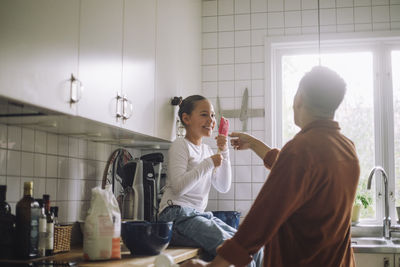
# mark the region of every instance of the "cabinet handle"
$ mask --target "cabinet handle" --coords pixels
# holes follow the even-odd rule
[[[120,101],[122,98],[120,94],[118,93],[117,92],[116,101],[116,120],[118,121],[122,116],[120,109]]]
[[[390,263],[389,259],[385,257],[383,261],[384,261],[384,267],[390,267]]]
[[[79,79],[75,78],[73,74],[71,74],[70,83],[70,105],[71,105],[78,102],[81,98],[82,94],[84,88],[82,83]]]
[[[128,99],[126,95],[125,95],[122,100],[123,100],[123,109],[122,116],[124,120],[125,120],[129,119],[132,115],[133,111],[133,107],[132,102]]]

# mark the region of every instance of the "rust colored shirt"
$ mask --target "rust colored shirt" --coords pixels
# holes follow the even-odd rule
[[[246,217],[233,238],[226,241],[218,249],[218,254],[235,266],[244,266],[250,262],[252,255],[264,245],[264,267],[275,267],[285,266],[302,267],[344,267],[355,266],[351,244],[351,212],[359,177],[359,164],[353,143],[340,133],[340,129],[337,122],[329,120],[319,120],[311,123],[305,127],[290,141],[280,150],[274,149],[265,154],[264,165],[272,170]]]

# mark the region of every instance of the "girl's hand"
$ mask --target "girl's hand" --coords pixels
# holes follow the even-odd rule
[[[221,135],[219,135],[216,137],[215,138],[217,142],[217,146],[219,151],[223,151],[227,149],[227,136]]]
[[[244,150],[250,148],[253,137],[250,135],[245,133],[237,132],[233,132],[228,136],[232,137],[231,140],[231,144],[235,150]]]
[[[216,154],[212,156],[211,157],[211,158],[214,164],[214,167],[217,167],[221,165],[222,164],[223,156],[220,154]]]

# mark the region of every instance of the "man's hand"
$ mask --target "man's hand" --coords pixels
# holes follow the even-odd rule
[[[223,135],[219,135],[216,137],[215,138],[217,142],[217,146],[219,151],[223,151],[227,149],[227,136]]]
[[[228,136],[232,137],[231,141],[231,145],[232,145],[234,149],[239,150],[243,150],[248,149],[251,147],[251,143],[254,138],[250,135],[245,133],[237,132],[233,132]]]

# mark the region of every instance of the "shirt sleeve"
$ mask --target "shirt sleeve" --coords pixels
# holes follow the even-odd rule
[[[222,157],[223,155],[223,160],[221,166],[217,167],[213,172],[212,177],[212,183],[215,189],[221,193],[225,193],[229,191],[231,186],[232,177],[231,170],[231,166],[229,154],[229,149],[227,149],[221,152]]]
[[[217,250],[218,254],[231,263],[238,266],[243,266],[249,263],[253,259],[251,255],[255,253],[263,246],[268,243],[277,232],[281,226],[305,201],[306,173],[306,169],[301,157],[294,154],[281,152],[275,163],[274,163],[269,176],[262,188],[250,210],[234,237],[226,241]],[[272,156],[269,153],[277,153],[272,150],[265,156],[266,159]]]
[[[201,180],[200,178],[207,174],[207,172],[211,171],[214,166],[213,162],[211,158],[206,158],[198,165],[194,168],[188,171],[189,152],[187,148],[183,142],[179,144],[175,143],[170,147],[168,154],[169,160],[168,167],[169,183],[172,191],[174,195],[178,196],[182,196],[188,192]]]

